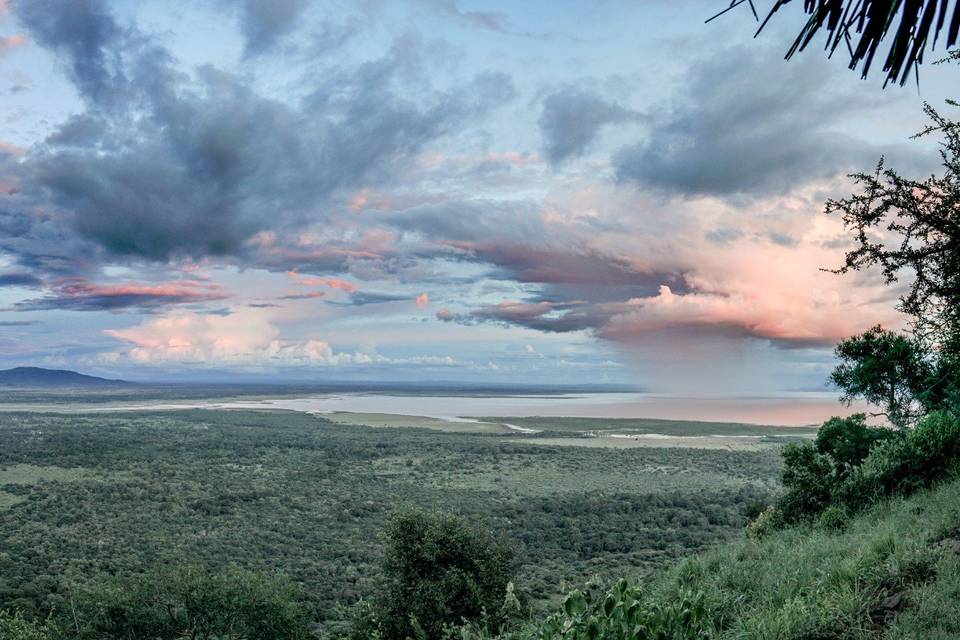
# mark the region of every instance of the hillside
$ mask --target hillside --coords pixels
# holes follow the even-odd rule
[[[626,597],[614,587],[611,597],[601,592],[588,599],[599,609],[600,603],[628,601],[644,590],[648,609],[676,616],[678,605],[688,608],[700,623],[669,637],[755,640],[832,638],[855,639],[879,638],[935,640],[960,637],[960,500],[960,481],[955,480],[905,499],[888,499],[850,522],[840,531],[805,525],[776,532],[759,541],[744,540],[720,546],[682,562],[653,580]],[[592,611],[589,604],[582,614],[559,617],[560,624],[575,627],[587,622]],[[706,635],[691,635],[692,627],[704,625]],[[588,636],[560,633],[549,638],[584,638]],[[571,610],[583,609],[583,604],[570,606]]]
[[[121,380],[115,380],[81,374],[75,371],[50,369],[35,367],[17,367],[12,369],[0,370],[0,387],[41,388],[99,388],[125,386],[131,384]]]

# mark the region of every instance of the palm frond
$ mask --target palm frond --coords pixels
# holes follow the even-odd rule
[[[826,50],[831,57],[842,44],[850,55],[850,69],[860,68],[862,78],[867,77],[882,43],[887,40],[890,45],[883,63],[883,71],[886,75],[885,83],[894,82],[903,85],[923,62],[925,52],[935,48],[942,34],[946,34],[943,43],[945,50],[956,46],[960,37],[960,0],[803,0],[803,10],[809,17],[786,54],[787,59],[806,48],[823,29],[827,31]],[[762,31],[774,15],[794,0],[777,0],[756,33]],[[723,13],[742,3],[733,0]]]

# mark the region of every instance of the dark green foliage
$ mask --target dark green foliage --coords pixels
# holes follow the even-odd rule
[[[876,443],[885,440],[897,439],[899,435],[887,428],[867,426],[865,414],[855,414],[846,418],[834,417],[825,422],[818,432],[815,443],[817,451],[829,457],[833,463],[837,475],[842,477],[853,467],[859,466]]]
[[[825,510],[835,508],[845,511],[856,512],[885,497],[897,494],[906,495],[950,476],[960,463],[960,420],[947,413],[934,413],[922,418],[912,430],[900,432],[866,426],[863,415],[856,415],[846,419],[834,418],[824,424],[815,444],[788,445],[784,450],[783,492],[776,502],[775,517],[768,515],[764,524],[790,524],[820,516],[830,522],[839,519],[839,514],[826,515]]]
[[[279,576],[267,576],[234,569],[215,573],[193,568],[183,568],[176,570],[165,570],[103,582],[71,596],[64,611],[60,612],[58,629],[52,636],[58,640],[179,640],[186,637],[195,640],[243,639],[302,640],[310,637],[309,620],[300,601],[302,597],[298,590]]]
[[[830,503],[833,486],[833,476],[834,464],[830,457],[817,451],[813,443],[790,443],[783,449],[784,467],[782,478],[784,490],[777,502],[776,508],[787,524],[797,522],[818,514]]]
[[[830,381],[842,390],[842,401],[849,403],[860,397],[872,405],[883,407],[883,413],[892,424],[903,429],[914,420],[922,409],[918,399],[929,384],[933,373],[927,359],[927,353],[920,343],[903,335],[876,326],[862,334],[846,339],[837,345],[835,353],[840,362],[831,374]]]
[[[883,442],[873,448],[863,463],[850,476],[837,492],[839,498],[851,508],[859,508],[880,498],[895,494],[907,494],[950,476],[960,463],[960,420],[948,414],[934,413],[924,418],[902,438]]]
[[[403,640],[408,636],[417,637],[420,630],[424,640],[437,640],[442,637],[444,627],[482,619],[495,628],[500,622],[500,609],[515,569],[513,554],[504,542],[495,540],[489,533],[470,526],[460,518],[447,514],[408,510],[397,514],[392,518],[385,532],[386,547],[383,568],[386,583],[383,590],[381,626],[387,640]]]

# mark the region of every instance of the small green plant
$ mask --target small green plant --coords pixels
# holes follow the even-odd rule
[[[779,528],[783,525],[782,513],[775,508],[771,506],[762,511],[752,520],[748,524],[746,530],[746,534],[749,540],[757,541]]]
[[[847,511],[841,506],[833,505],[826,508],[820,516],[819,521],[819,525],[825,529],[840,530],[846,527],[849,517]]]
[[[591,590],[574,590],[567,595],[558,611],[543,622],[536,637],[546,640],[591,640],[605,638],[631,640],[693,640],[702,636],[707,617],[703,594],[682,589],[673,600],[665,602],[647,598],[641,586],[621,579],[608,591],[597,598]]]

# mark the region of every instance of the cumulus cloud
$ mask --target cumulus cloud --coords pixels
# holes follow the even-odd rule
[[[246,309],[227,316],[207,315],[188,312],[177,312],[163,317],[150,319],[139,325],[127,329],[107,330],[106,334],[128,345],[126,350],[118,354],[140,364],[169,364],[306,366],[334,366],[351,363],[363,364],[372,361],[371,356],[361,353],[335,352],[326,341],[313,338],[297,341],[282,340],[279,330],[268,314],[259,309]]]
[[[541,115],[538,122],[543,141],[544,156],[553,164],[559,164],[570,158],[582,155],[597,136],[603,126],[637,120],[638,114],[619,105],[608,101],[585,90],[574,87],[568,87],[544,97]]]

